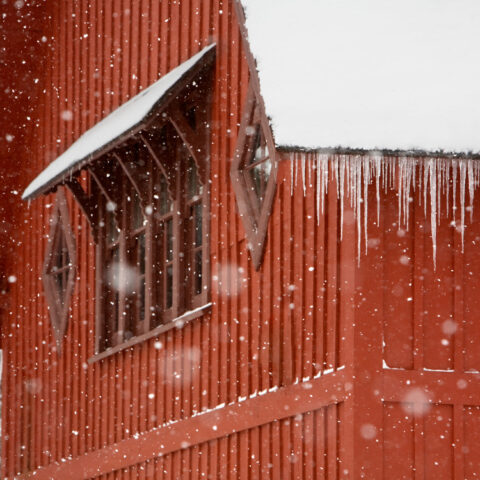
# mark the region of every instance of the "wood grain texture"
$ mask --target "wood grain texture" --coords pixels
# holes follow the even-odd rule
[[[473,222],[465,232],[465,253],[461,254],[460,234],[443,218],[438,229],[437,270],[432,268],[429,228],[415,197],[408,230],[398,231],[395,189],[381,193],[380,224],[376,224],[375,191],[370,191],[370,251],[357,264],[355,227],[350,206],[346,206],[342,242],[340,237],[340,209],[334,180],[330,182],[323,215],[316,215],[317,184],[309,181],[290,175],[296,154],[278,151],[277,186],[262,265],[256,272],[250,257],[229,174],[248,86],[249,69],[234,6],[231,0],[70,0],[46,2],[50,46],[42,58],[44,93],[35,105],[40,124],[31,138],[32,152],[18,158],[24,186],[79,136],[120,105],[211,42],[218,43],[212,94],[210,197],[211,309],[179,328],[174,328],[89,364],[95,350],[95,251],[89,223],[71,196],[67,195],[77,247],[77,275],[69,321],[61,357],[57,352],[40,279],[54,194],[34,201],[20,210],[7,271],[14,271],[18,281],[10,285],[8,312],[2,312],[2,346],[4,353],[4,403],[2,409],[2,477],[134,479],[223,478],[253,479],[474,478],[478,471],[480,336],[478,325],[480,262],[477,250],[480,226]],[[445,320],[451,320],[457,329],[445,335]],[[423,392],[427,397],[411,398],[411,392]],[[480,212],[480,198],[475,198],[475,212]],[[424,407],[408,411],[413,403]],[[87,189],[85,175],[79,181]]]

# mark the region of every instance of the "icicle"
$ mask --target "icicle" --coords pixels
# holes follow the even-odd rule
[[[453,194],[452,203],[452,208],[453,220],[455,223],[456,219],[456,209],[457,211],[456,202],[457,180],[457,161],[453,159],[452,168],[452,177],[453,189],[452,196]]]
[[[320,157],[317,153],[314,158],[314,160],[316,164],[316,213],[317,225],[321,224],[320,223],[320,217],[321,213],[323,216],[323,195],[322,198],[322,210],[320,214],[320,198],[321,194],[320,190],[321,182],[320,161]]]
[[[416,162],[414,158],[407,158],[406,161],[406,183],[404,188],[405,194],[404,219],[405,226],[407,231],[409,230],[409,223],[410,201],[410,196],[412,188],[412,180],[415,176]]]
[[[445,183],[446,203],[446,213],[447,219],[449,216],[449,209],[450,205],[449,204],[450,184],[450,168],[451,162],[447,164],[445,162],[444,167]]]
[[[385,190],[397,190],[398,216],[398,229],[404,226],[409,230],[411,197],[418,191],[418,204],[420,209],[422,201],[425,218],[428,218],[429,207],[434,267],[436,263],[437,239],[437,231],[444,214],[448,218],[452,217],[455,225],[457,210],[457,186],[459,182],[460,225],[462,252],[464,247],[465,219],[465,209],[470,210],[470,221],[473,221],[473,210],[475,190],[479,187],[480,175],[480,165],[475,161],[468,159],[422,158],[410,157],[385,157],[373,152],[369,155],[361,156],[339,154],[301,153],[292,154],[290,168],[290,192],[294,195],[294,186],[298,186],[301,174],[303,194],[307,195],[307,189],[315,189],[315,205],[318,226],[320,222],[320,216],[325,214],[329,182],[336,182],[336,195],[339,201],[339,233],[342,240],[345,218],[345,203],[348,196],[353,214],[357,239],[357,254],[359,263],[362,252],[361,241],[365,241],[365,255],[368,251],[368,241],[369,188],[375,188],[377,206],[376,218],[378,226],[380,222],[381,188]],[[465,206],[467,194],[469,204]]]
[[[339,178],[339,185],[337,182],[337,187],[340,200],[340,237],[342,241],[343,236],[344,202],[344,198],[345,192],[344,188],[345,184],[344,185],[345,177],[345,157],[342,156],[340,160],[339,170],[338,174]]]
[[[338,187],[339,181],[339,170],[338,172],[339,164],[338,157],[336,154],[332,160],[332,166],[334,174],[335,182]],[[339,198],[339,192],[337,187],[337,198]]]
[[[413,192],[417,191],[416,190],[416,176],[417,164],[418,164],[415,158],[412,158],[412,178]]]
[[[397,170],[396,168],[392,168],[392,178],[391,187],[395,187],[396,185],[396,180]]]
[[[422,206],[422,193],[423,191],[422,186],[422,182],[425,163],[424,161],[418,161],[417,159],[418,169],[418,181],[419,185],[418,192],[418,206]]]
[[[439,167],[440,162],[438,158],[433,161],[435,161],[437,173],[436,177],[437,181],[437,189],[436,187],[437,195],[437,225],[441,224],[440,223],[441,203],[441,170]]]
[[[327,197],[328,191],[328,178],[330,162],[328,154],[324,156],[322,156],[322,165],[321,169],[322,177],[322,213],[324,212],[325,208],[325,201]]]
[[[462,253],[464,246],[464,231],[465,209],[465,204],[466,170],[466,164],[464,160],[459,160],[460,172],[460,223],[461,233]]]
[[[295,156],[294,156],[290,163],[290,172],[291,176],[290,181],[291,182],[290,189],[291,196],[293,196],[293,192],[294,174]]]
[[[424,216],[427,217],[427,199],[428,179],[430,167],[430,162],[429,162],[424,165],[423,178],[423,191],[424,211]]]
[[[308,182],[310,189],[313,185],[312,184],[312,161],[308,161]],[[313,168],[315,165],[316,164],[313,164]]]
[[[354,210],[355,214],[356,202],[356,190],[357,186],[356,181],[356,172],[357,174],[356,168],[357,164],[356,159],[350,159],[347,163],[347,174],[348,172],[347,178],[349,187],[350,199],[350,205]]]
[[[357,261],[360,265],[361,245],[361,201],[362,185],[361,181],[362,173],[362,164],[358,155],[355,158],[355,207],[354,214],[356,215],[357,223]]]
[[[379,156],[377,155],[375,158],[375,171],[376,191],[377,213],[377,227],[379,226],[380,218],[380,175],[381,161]]]
[[[370,160],[364,157],[362,160],[363,166],[363,174],[364,192],[363,197],[364,195],[364,226],[365,248],[365,254],[367,254],[368,246],[368,187],[370,179],[369,161]]]
[[[305,158],[305,154],[302,154],[301,157],[302,174],[302,178],[303,192],[304,196],[306,196],[306,174],[305,163],[306,159]]]
[[[469,188],[470,214],[470,222],[474,221],[473,220],[473,213],[474,191],[474,182],[473,165],[472,160],[467,160],[468,172],[468,184]],[[462,244],[462,249],[463,247],[463,242]]]
[[[436,267],[436,245],[437,213],[437,196],[436,191],[437,187],[436,168],[436,164],[435,160],[429,160],[430,187],[431,217],[431,228],[432,244],[433,256],[434,270]]]
[[[299,155],[297,154],[295,154],[295,187],[297,186],[298,172],[298,167]]]
[[[397,202],[397,219],[398,229],[400,229],[401,221],[402,206],[403,200],[403,187],[402,183],[403,177],[402,173],[403,167],[403,159],[399,159],[401,160],[398,163],[399,174],[398,172],[399,179],[398,185]]]

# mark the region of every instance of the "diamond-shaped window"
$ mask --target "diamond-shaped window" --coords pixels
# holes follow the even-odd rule
[[[73,291],[75,279],[75,239],[70,224],[68,207],[63,191],[58,188],[53,214],[50,221],[50,231],[43,272],[43,279],[47,303],[58,352],[61,352],[61,344],[67,328],[69,313],[70,301]]]
[[[232,164],[231,177],[237,200],[238,209],[243,223],[254,267],[259,269],[262,259],[269,218],[275,193],[276,179],[276,165],[274,157],[274,145],[267,119],[261,110],[260,104],[253,86],[250,85],[239,134],[235,156]]]
[[[254,134],[250,136],[253,138],[249,159],[247,155],[248,162],[243,168],[245,175],[246,184],[251,196],[251,201],[256,211],[257,217],[261,213],[261,209],[265,196],[272,168],[272,164],[267,143],[260,124],[258,124],[254,127],[250,127],[250,130],[254,130]]]

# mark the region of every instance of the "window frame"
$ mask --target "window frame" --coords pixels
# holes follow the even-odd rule
[[[265,113],[259,92],[251,78],[249,85],[242,118],[239,130],[236,148],[230,171],[230,175],[237,202],[238,209],[244,228],[248,247],[255,270],[259,270],[262,263],[269,221],[271,215],[276,189],[276,180],[278,168],[275,145],[268,120]],[[252,167],[249,161],[255,153],[255,135],[249,134],[248,130],[253,126],[263,134],[271,163],[271,169],[265,190],[263,201],[260,202],[254,188],[253,181],[248,174]]]
[[[91,176],[91,200],[97,198],[99,207],[92,222],[97,226],[96,269],[96,354],[93,361],[151,337],[200,315],[209,307],[210,283],[209,234],[210,199],[209,178],[209,112],[210,87],[206,92],[201,88],[203,94],[197,91],[187,92],[153,123],[128,139],[109,153],[109,159],[92,165],[89,169]],[[114,161],[121,170],[123,182],[129,182],[129,187],[135,189],[140,197],[146,222],[145,232],[146,236],[145,309],[146,314],[143,323],[135,320],[133,335],[125,339],[125,328],[119,328],[115,338],[111,337],[112,328],[108,328],[104,294],[105,290],[105,219],[103,214],[105,202],[123,206],[117,212],[126,212],[125,199],[119,196],[115,181],[107,182],[105,173]],[[148,216],[144,207],[154,204],[152,176],[163,175],[168,184],[169,195],[173,195],[173,226],[175,242],[173,257],[174,276],[173,285],[173,304],[170,312],[159,322],[155,322],[152,308],[159,304],[159,297],[155,298],[157,276],[153,273],[158,264],[154,236],[158,233],[159,223],[152,220],[156,213],[155,207]],[[191,275],[186,275],[188,263],[183,262],[181,253],[185,257],[195,250],[186,239],[187,231],[182,231],[187,222],[187,209],[190,205],[185,196],[187,178],[181,167],[189,158],[196,167],[203,191],[194,201],[200,201],[202,216],[202,232],[201,291],[193,296],[189,292],[193,290]],[[148,153],[149,186],[139,185],[138,172],[130,168],[122,155],[122,151],[138,144]],[[188,123],[185,113],[188,106],[197,105],[200,100],[199,124],[207,126],[194,131]],[[171,158],[168,162],[162,159],[161,148],[155,144],[155,138],[164,126],[171,132],[165,154]],[[122,225],[119,242],[124,252],[129,238],[128,230]],[[188,286],[184,289],[180,283],[184,277],[190,278]],[[125,215],[116,212],[117,222],[125,222]],[[120,290],[119,297],[125,302],[126,295]],[[119,311],[124,308],[120,302]],[[171,162],[172,152],[175,159]]]
[[[61,354],[63,340],[67,329],[71,303],[76,279],[77,266],[75,237],[70,222],[70,214],[63,187],[58,187],[52,213],[50,220],[50,227],[42,274],[45,296],[48,306],[49,314],[58,354]],[[58,291],[55,276],[58,274],[52,272],[51,267],[54,257],[54,252],[57,245],[58,231],[64,235],[65,243],[68,252],[70,263],[65,267],[67,271],[65,288],[63,298]]]

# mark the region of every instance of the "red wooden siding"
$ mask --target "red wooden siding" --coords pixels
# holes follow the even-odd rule
[[[380,222],[378,228],[372,223],[369,234],[371,240],[368,255],[361,260],[357,284],[366,296],[366,302],[358,309],[359,316],[378,310],[380,315],[376,338],[370,337],[370,342],[377,347],[370,352],[368,360],[377,365],[376,372],[382,364],[382,380],[378,388],[383,401],[383,418],[377,417],[376,428],[381,431],[384,444],[383,452],[383,478],[395,479],[414,478],[436,479],[465,478],[478,478],[480,471],[471,456],[471,442],[479,439],[475,424],[475,415],[480,398],[478,387],[478,363],[472,355],[478,332],[472,312],[477,302],[474,293],[478,287],[478,268],[475,262],[479,231],[478,224],[474,221],[466,226],[463,255],[460,228],[453,225],[451,217],[444,214],[437,229],[436,269],[433,260],[428,206],[425,219],[424,206],[419,204],[418,191],[412,195],[409,227],[398,228],[398,209],[392,200],[396,194],[392,191],[382,195]],[[376,218],[375,198],[372,192],[370,217]],[[473,211],[478,212],[480,205],[477,197]],[[382,472],[380,463],[377,471]]]
[[[317,319],[313,312],[338,295],[336,287],[316,299],[315,289],[321,290],[326,276],[336,277],[337,239],[333,232],[327,238],[324,223],[317,229],[312,214],[305,222],[306,237],[297,239],[305,250],[305,262],[294,253],[299,246],[290,241],[295,229],[292,213],[302,218],[312,205],[301,196],[290,197],[290,185],[281,183],[272,223],[269,248],[262,271],[256,274],[249,263],[241,222],[235,214],[235,201],[229,180],[229,168],[249,76],[231,4],[201,1],[169,2],[95,2],[61,2],[51,5],[53,41],[51,54],[46,60],[45,98],[39,105],[40,125],[35,154],[26,171],[29,179],[109,111],[212,41],[218,42],[213,108],[211,209],[212,293],[212,313],[185,326],[89,366],[94,344],[94,252],[87,222],[71,199],[69,203],[77,244],[79,269],[63,356],[56,356],[40,276],[45,250],[52,196],[33,201],[18,223],[17,282],[12,288],[11,307],[13,323],[4,322],[5,362],[8,374],[4,414],[4,476],[10,476],[101,449],[159,426],[190,417],[196,413],[298,382],[339,364],[337,310],[331,309]],[[279,415],[258,414],[239,423],[245,431],[213,443],[208,464],[219,461],[218,451],[225,451],[226,441],[236,445],[235,462],[245,466],[251,452],[260,452],[260,445],[271,444],[272,458],[283,455],[278,468],[288,468],[291,448],[302,448],[302,427],[280,422],[258,429]],[[283,415],[303,413],[310,403],[306,394],[304,401]],[[329,268],[325,268],[321,253],[331,242]],[[338,431],[335,419],[320,429]],[[197,457],[199,471],[205,471],[203,456]],[[308,288],[291,288],[303,280]],[[108,462],[102,468],[115,469],[115,462]],[[164,459],[177,459],[182,455],[174,453]],[[206,446],[191,447],[201,452]],[[138,463],[130,456],[126,463]]]
[[[218,440],[207,442],[114,472],[113,476],[103,475],[97,479],[163,478],[167,471],[167,477],[196,479],[205,478],[264,478],[268,479],[289,478],[322,479],[337,478],[342,463],[338,460],[339,450],[338,436],[334,429],[328,443],[324,441],[326,431],[341,418],[341,409],[333,405],[326,408],[278,421],[224,437]]]
[[[218,42],[212,111],[211,206],[212,308],[204,317],[92,364],[86,363],[94,352],[94,247],[86,219],[68,196],[77,247],[78,274],[62,356],[56,354],[41,279],[53,195],[33,201],[17,220],[15,251],[8,269],[18,277],[10,292],[10,312],[2,315],[5,384],[2,426],[2,476],[12,478],[38,469],[34,478],[166,479],[191,478],[285,479],[394,478],[477,478],[480,472],[479,455],[480,394],[478,383],[480,331],[476,322],[480,260],[476,260],[480,229],[474,222],[466,229],[465,254],[461,253],[460,236],[444,218],[438,232],[437,269],[433,270],[431,243],[421,207],[413,207],[408,233],[398,234],[395,191],[382,194],[380,225],[376,225],[375,191],[371,191],[368,253],[357,265],[355,229],[351,208],[346,207],[342,243],[339,239],[340,213],[334,181],[330,182],[324,215],[316,216],[316,182],[307,182],[305,196],[301,179],[290,178],[291,155],[279,153],[278,183],[262,268],[256,272],[249,261],[242,224],[237,212],[229,175],[249,74],[231,1],[74,0],[50,3],[52,48],[45,61],[45,95],[37,106],[41,124],[34,139],[35,155],[21,159],[25,183],[103,116],[212,41]],[[455,321],[456,333],[445,335],[445,320]]]

